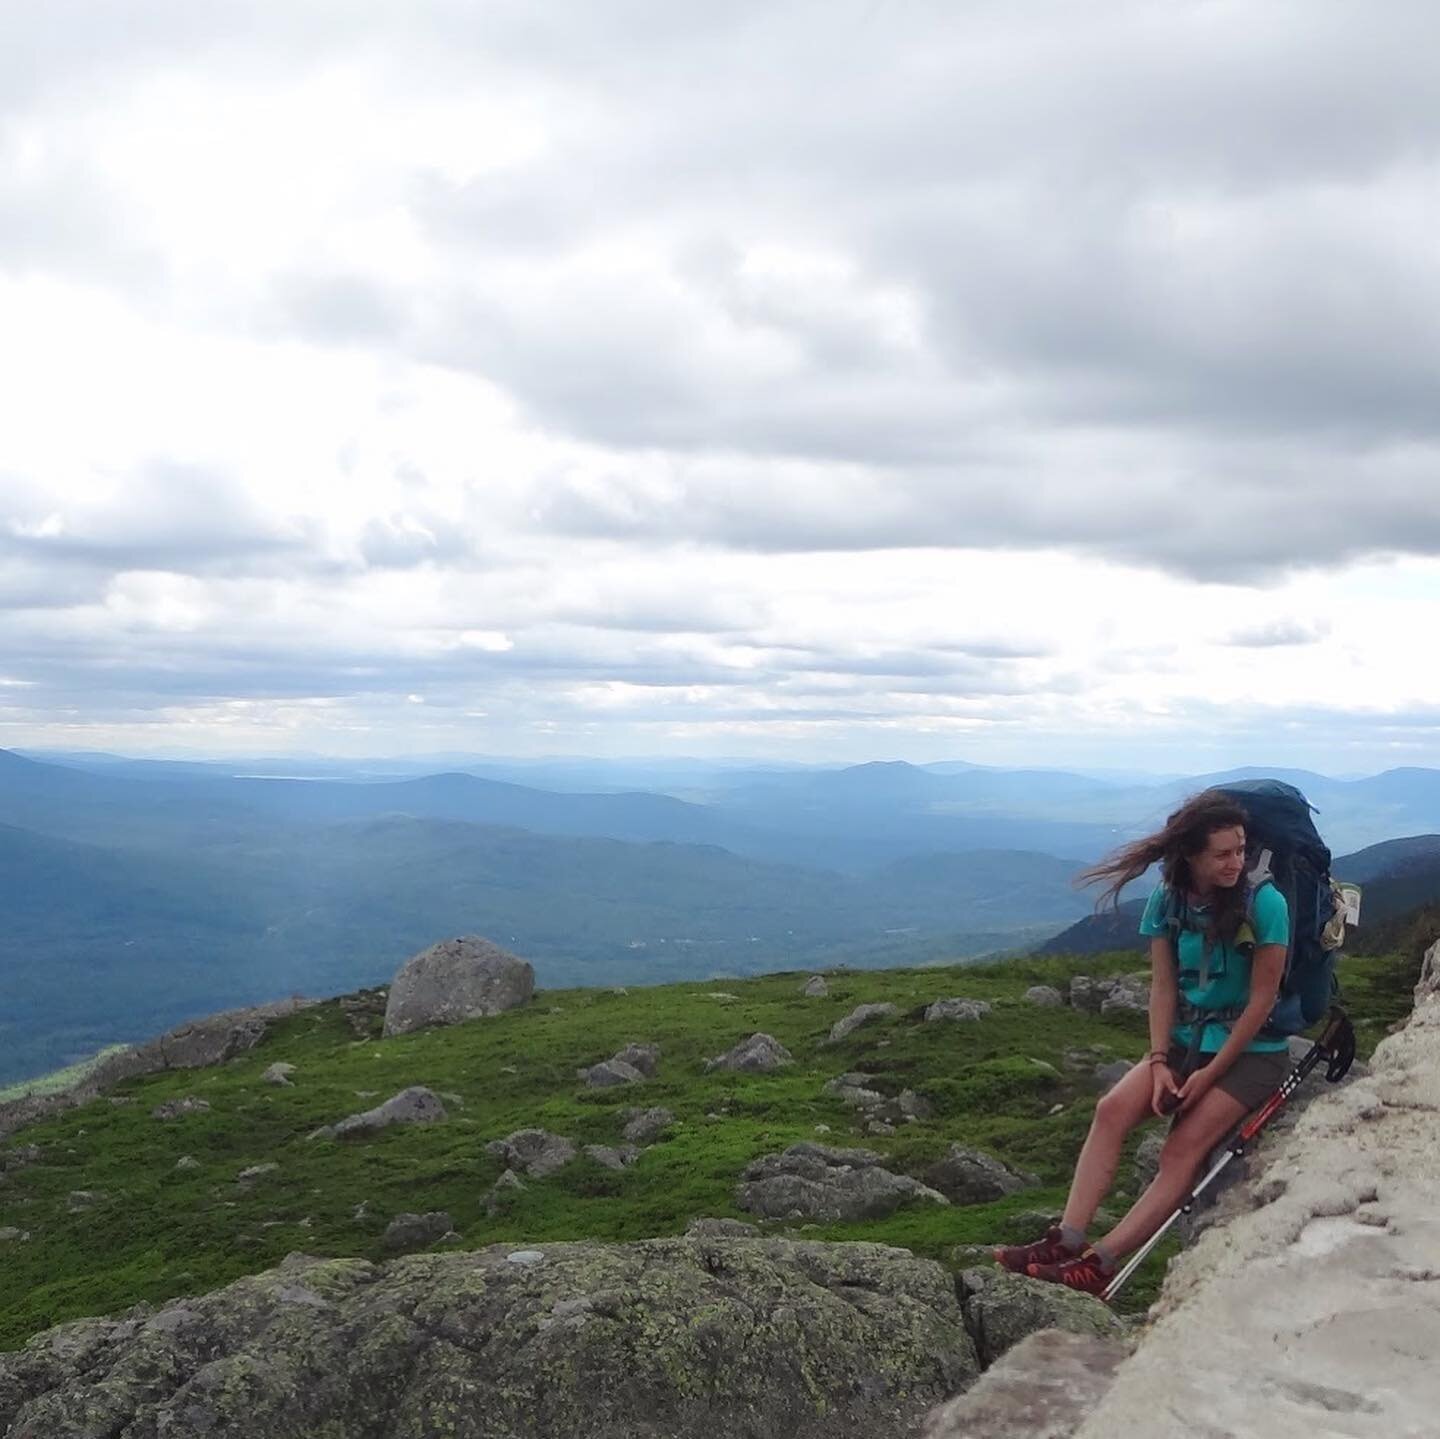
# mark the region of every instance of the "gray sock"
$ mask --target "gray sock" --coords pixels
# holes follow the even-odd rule
[[[1063,1243],[1076,1254],[1086,1246],[1085,1231],[1063,1223],[1059,1226]]]
[[[1117,1260],[1103,1245],[1097,1243],[1090,1246],[1092,1250],[1101,1262],[1101,1271],[1107,1274],[1113,1273],[1117,1266]]]

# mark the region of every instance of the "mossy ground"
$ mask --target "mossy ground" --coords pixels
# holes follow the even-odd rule
[[[150,1076],[20,1134],[10,1143],[39,1145],[42,1158],[0,1180],[0,1225],[30,1231],[30,1241],[0,1241],[0,1349],[64,1320],[208,1290],[277,1264],[288,1252],[384,1259],[383,1228],[397,1212],[448,1210],[465,1246],[581,1239],[627,1240],[680,1233],[696,1215],[737,1216],[732,1190],[746,1162],[804,1139],[880,1150],[895,1169],[918,1174],[956,1141],[985,1149],[1039,1176],[1043,1186],[989,1205],[905,1208],[886,1220],[804,1227],[806,1238],[881,1241],[945,1260],[953,1246],[1011,1239],[1017,1213],[1059,1210],[1099,1092],[1090,1072],[1096,1062],[1137,1058],[1147,1046],[1143,1015],[1098,1016],[1024,1001],[1027,986],[1137,969],[1138,955],[1013,960],[991,965],[831,973],[828,998],[802,997],[802,972],[649,988],[544,990],[531,1006],[493,1019],[386,1040],[358,1038],[335,1000],[276,1024],[257,1050],[219,1067]],[[636,1105],[669,1107],[678,1123],[628,1170],[616,1173],[583,1157],[548,1180],[532,1181],[503,1215],[487,1218],[482,1199],[502,1170],[484,1144],[521,1127],[541,1126],[584,1143],[618,1144],[624,1108]],[[862,1134],[854,1112],[821,1093],[827,1079],[854,1068],[876,1075],[890,1093],[909,1087],[932,1099],[935,1116],[884,1138]],[[311,1131],[419,1083],[459,1098],[445,1124],[396,1127],[363,1141],[306,1140]],[[1347,960],[1344,977],[1365,1052],[1410,1005],[1399,960]],[[661,1045],[659,1077],[640,1086],[585,1090],[575,1074],[633,1039]],[[761,1029],[789,1047],[798,1062],[771,1075],[704,1074],[703,1061]],[[980,1022],[921,1023],[924,1005],[952,994],[991,1001],[994,1011]],[[859,1003],[892,1001],[900,1012],[827,1046],[829,1026]],[[1152,1300],[1172,1245],[1160,1247],[1124,1295],[1123,1308],[1141,1310]],[[166,1121],[151,1117],[153,1105],[189,1094],[208,1100],[210,1111]],[[1120,1211],[1131,1197],[1134,1136],[1107,1207]],[[260,1075],[277,1060],[296,1065],[292,1088],[272,1088]],[[102,1193],[93,1207],[72,1214],[66,1200],[75,1189]],[[239,1171],[269,1161],[280,1167],[242,1188]],[[1084,1067],[1067,1066],[1066,1051],[1086,1051]],[[176,1169],[185,1154],[200,1167]]]

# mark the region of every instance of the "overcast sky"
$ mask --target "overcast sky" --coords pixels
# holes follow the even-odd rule
[[[1430,654],[1440,606],[1440,11],[1427,4],[885,0],[254,0],[49,0],[0,8],[0,746],[215,752],[743,754],[808,760],[898,758],[1201,769],[1282,762],[1342,773],[1440,761],[1440,673]]]

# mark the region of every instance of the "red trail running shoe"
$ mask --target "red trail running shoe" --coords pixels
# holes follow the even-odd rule
[[[1060,1284],[1078,1291],[1101,1296],[1114,1277],[1113,1268],[1107,1270],[1093,1248],[1088,1247],[1077,1256],[1054,1263],[1031,1263],[1026,1271],[1029,1277]]]
[[[997,1247],[993,1252],[996,1263],[1010,1272],[1027,1275],[1030,1265],[1054,1265],[1077,1256],[1079,1251],[1065,1244],[1059,1226],[1051,1226],[1042,1239],[1026,1245]]]

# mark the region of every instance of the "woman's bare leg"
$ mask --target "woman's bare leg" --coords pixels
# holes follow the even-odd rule
[[[1216,1143],[1249,1112],[1242,1102],[1214,1087],[1173,1127],[1162,1148],[1157,1176],[1114,1229],[1097,1242],[1116,1261],[1141,1246],[1176,1209],[1197,1177],[1199,1166]]]
[[[1098,1101],[1089,1132],[1079,1157],[1061,1223],[1082,1233],[1086,1230],[1112,1182],[1122,1147],[1129,1133],[1152,1114],[1153,1080],[1149,1064],[1143,1062],[1134,1067]]]

